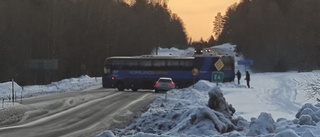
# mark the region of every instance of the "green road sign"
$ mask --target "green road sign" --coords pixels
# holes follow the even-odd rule
[[[211,82],[218,82],[216,83],[220,82],[223,82],[224,77],[224,73],[223,72],[215,71],[213,72],[212,73],[212,77]]]

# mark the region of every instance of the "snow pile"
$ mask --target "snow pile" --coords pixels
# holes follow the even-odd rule
[[[190,87],[183,89],[176,89],[168,91],[167,94],[158,98],[150,105],[148,110],[139,118],[133,123],[124,129],[118,129],[114,131],[106,131],[96,136],[99,137],[127,136],[140,137],[162,137],[181,136],[185,137],[208,136],[238,136],[243,137],[247,136],[278,137],[315,137],[320,134],[320,104],[315,105],[315,106],[308,103],[298,110],[295,120],[288,120],[284,118],[279,118],[276,122],[270,113],[261,112],[258,118],[252,117],[250,122],[239,116],[237,117],[233,116],[234,109],[223,96],[224,91],[214,83],[202,80]]]
[[[170,136],[192,135],[196,136],[207,135],[205,136],[224,133],[233,130],[235,127],[229,118],[232,115],[226,114],[225,116],[224,111],[220,112],[209,108],[207,104],[209,100],[208,94],[211,96],[219,95],[221,101],[215,102],[218,106],[217,109],[222,109],[221,104],[226,104],[222,94],[220,88],[213,86],[210,82],[206,81],[200,81],[194,85],[194,88],[190,87],[185,89],[175,90],[168,91],[164,97],[157,98],[150,106],[149,110],[146,112],[131,125],[125,129],[118,131],[117,136],[140,136],[150,134],[158,134]]]
[[[275,133],[276,132],[275,128],[275,122],[270,114],[264,112],[259,115],[258,119],[253,119],[251,123],[250,122],[249,130],[247,134],[249,136],[255,136],[267,134],[271,133]]]
[[[232,45],[228,43],[227,43],[225,44],[224,44],[216,46],[211,47],[211,48],[219,53],[219,55],[222,55],[235,56],[236,54],[235,50],[236,46],[237,45]]]
[[[194,52],[194,48],[191,47],[185,50],[178,49],[173,47],[171,48],[160,48],[159,46],[158,51],[158,52],[157,54],[155,50],[151,52],[151,55],[167,56],[178,56],[189,57],[193,56]]]

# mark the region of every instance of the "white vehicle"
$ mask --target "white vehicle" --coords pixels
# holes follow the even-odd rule
[[[155,86],[155,92],[158,93],[160,91],[169,91],[167,90],[173,89],[175,88],[175,84],[171,78],[165,77],[161,77],[156,81]]]

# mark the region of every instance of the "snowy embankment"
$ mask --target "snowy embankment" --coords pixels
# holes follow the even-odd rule
[[[24,98],[32,97],[52,93],[62,92],[83,90],[93,88],[97,88],[102,86],[101,81],[101,77],[97,78],[98,77],[90,77],[86,75],[78,78],[74,78],[66,79],[56,82],[52,82],[51,84],[45,85],[33,85],[21,87],[16,83],[14,82],[13,90],[14,88],[14,93],[17,99]],[[0,99],[5,99],[6,103],[4,107],[6,107],[11,106],[11,103],[8,103],[9,99],[12,95],[12,81],[9,82],[1,83],[0,84]],[[1,110],[3,107],[0,107]]]
[[[280,105],[284,102],[284,105],[292,100],[285,98],[287,94],[280,94],[279,98],[284,97],[278,101],[266,99],[272,97],[271,93],[258,94],[265,92],[265,91],[260,92],[254,89],[248,89],[233,83],[228,83],[220,84],[217,88],[215,83],[211,83],[207,81],[200,81],[194,85],[196,86],[183,89],[177,89],[168,91],[166,95],[156,99],[150,106],[147,112],[146,112],[132,124],[124,129],[119,129],[115,131],[106,131],[96,136],[101,137],[123,136],[146,137],[151,137],[192,136],[261,136],[266,137],[273,136],[296,137],[300,136],[305,137],[312,137],[320,135],[320,104],[314,105],[307,103],[302,106],[297,105],[295,113],[286,111],[292,108]],[[230,119],[220,110],[213,110],[208,107],[209,101],[209,94],[213,93],[223,93],[223,96],[217,100],[225,100],[236,109],[236,113]],[[250,101],[252,103],[242,106],[244,104],[232,104],[230,100],[234,95],[238,96],[236,102],[246,102]],[[246,113],[251,116],[250,119],[246,119],[241,116]],[[259,99],[246,98],[250,94]],[[257,100],[266,98],[262,103]],[[235,93],[241,90],[247,93]],[[274,119],[273,114],[279,118]],[[287,114],[280,118],[281,114]],[[289,114],[291,118],[285,117]],[[280,113],[275,113],[276,109]],[[253,108],[249,105],[251,104]]]

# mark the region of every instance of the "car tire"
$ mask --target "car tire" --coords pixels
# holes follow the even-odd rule
[[[155,89],[155,93],[159,93],[159,90],[157,89]]]
[[[137,91],[139,89],[135,88],[130,89],[133,91]]]

